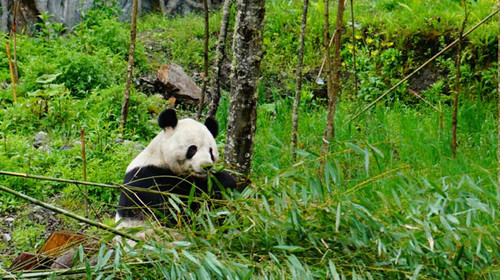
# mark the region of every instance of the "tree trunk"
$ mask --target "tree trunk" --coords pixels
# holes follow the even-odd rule
[[[14,65],[13,63],[14,74],[16,85],[19,79],[18,74],[17,51],[17,42],[16,38],[17,26],[17,18],[19,7],[19,1],[15,1],[14,4],[13,10],[12,29],[11,35],[13,42],[13,51]]]
[[[208,116],[215,118],[217,110],[219,105],[220,97],[220,74],[223,61],[226,55],[225,51],[225,47],[227,34],[231,12],[231,7],[233,0],[225,0],[224,2],[223,11],[220,30],[219,35],[217,41],[216,53],[213,70],[212,76],[211,89],[211,99],[208,112]]]
[[[461,72],[460,74],[461,60],[462,42],[464,29],[467,19],[467,10],[465,5],[465,16],[459,35],[459,41],[457,46],[456,69],[455,90],[455,94],[453,110],[452,123],[451,129],[452,137],[451,150],[451,154],[452,158],[456,158],[457,140],[456,132],[457,126],[457,122],[458,106],[460,91],[460,80]]]
[[[327,154],[329,146],[329,142],[334,136],[334,120],[336,111],[336,107],[340,88],[339,84],[340,72],[340,58],[341,38],[342,26],[343,14],[345,6],[344,0],[339,0],[338,3],[337,17],[336,28],[334,36],[334,49],[333,66],[334,67],[330,68],[331,73],[331,77],[328,79],[331,80],[331,91],[328,92],[328,112],[327,121],[324,133],[323,146],[322,150],[323,154]],[[327,12],[325,6],[325,17]],[[326,26],[325,28],[325,34],[327,31]]]
[[[330,0],[324,0],[325,6],[324,18],[325,22],[324,23],[324,41],[325,57],[324,62],[325,60],[325,67],[327,90],[327,95],[328,97],[332,96],[332,90],[333,88],[331,76],[331,66],[330,51],[330,47],[329,40],[330,42],[329,31],[329,12]],[[326,138],[323,138],[322,151],[325,152],[325,146],[327,147],[328,143]]]
[[[298,120],[298,109],[300,102],[302,83],[302,69],[303,63],[304,41],[307,20],[308,4],[308,0],[304,0],[303,7],[300,36],[299,39],[298,59],[297,74],[296,87],[296,91],[295,98],[293,106],[292,123],[292,148],[295,149],[297,148],[297,142]],[[293,154],[293,160],[296,161],[296,154],[292,150]]]
[[[203,0],[204,5],[205,27],[204,50],[204,70],[203,83],[202,90],[199,103],[198,111],[197,115],[197,119],[200,119],[201,117],[204,104],[208,78],[208,55],[209,33],[209,19],[208,0]]]
[[[236,0],[236,6],[235,29],[234,33],[231,89],[225,152],[225,163],[235,170],[247,176],[250,171],[257,116],[257,94],[258,80],[260,76],[260,65],[263,54],[262,50],[263,32],[265,9],[265,0],[254,0],[250,1],[240,0]]]
[[[128,61],[127,70],[126,85],[124,97],[122,107],[121,113],[121,117],[120,132],[125,130],[128,112],[130,96],[132,75],[133,71],[134,54],[135,50],[136,28],[136,23],[138,7],[138,0],[133,0],[133,3],[131,17],[131,27],[130,44]]]

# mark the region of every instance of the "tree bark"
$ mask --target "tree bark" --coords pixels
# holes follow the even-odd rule
[[[329,142],[334,136],[334,120],[336,111],[336,107],[340,88],[339,84],[340,72],[340,57],[341,39],[342,25],[343,15],[345,7],[345,2],[342,0],[338,1],[337,17],[336,28],[334,36],[334,49],[333,66],[334,67],[330,68],[331,76],[328,80],[331,80],[331,91],[328,92],[328,113],[326,127],[325,127],[322,151],[325,155],[328,151],[329,146]],[[325,26],[325,34],[328,32]],[[325,6],[325,17],[327,12]]]
[[[459,41],[457,46],[456,69],[455,90],[455,94],[453,110],[452,122],[451,131],[452,135],[451,150],[451,154],[452,158],[456,158],[457,140],[456,130],[457,128],[458,106],[460,91],[460,80],[461,72],[460,74],[461,60],[462,44],[463,38],[463,34],[465,26],[467,19],[467,10],[465,5],[465,17],[460,30],[459,37]]]
[[[308,5],[308,0],[304,0],[303,5],[302,15],[301,28],[299,39],[298,60],[295,98],[293,106],[292,123],[292,149],[296,149],[297,147],[298,120],[298,109],[300,102],[302,83],[302,70],[303,64],[304,42],[307,21]],[[293,160],[296,161],[296,154],[292,150],[293,154]]]
[[[130,44],[127,71],[126,85],[124,97],[122,106],[121,115],[121,120],[120,129],[122,132],[125,130],[128,112],[130,96],[132,75],[133,71],[134,55],[135,50],[136,30],[136,25],[138,6],[138,0],[133,0],[133,3],[131,15],[131,27]]]
[[[212,75],[211,90],[211,98],[208,112],[208,116],[215,118],[217,110],[219,105],[220,97],[220,74],[223,60],[226,56],[225,49],[227,34],[231,12],[231,7],[233,0],[225,0],[223,6],[223,10],[220,29],[219,35],[217,41],[216,53]]]
[[[200,98],[197,116],[197,119],[200,119],[202,114],[203,107],[205,102],[205,97],[207,85],[208,77],[208,56],[209,34],[209,19],[208,0],[203,0],[204,7],[205,25],[204,51],[204,73],[202,90]]]
[[[237,0],[236,5],[235,28],[233,46],[233,57],[231,78],[231,86],[229,110],[225,152],[225,163],[235,170],[247,176],[250,171],[257,116],[257,94],[258,80],[260,76],[260,65],[263,54],[262,50],[263,32],[265,9],[265,0],[255,0],[249,1],[241,0]]]

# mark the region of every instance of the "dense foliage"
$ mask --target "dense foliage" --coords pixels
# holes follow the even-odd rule
[[[324,86],[315,82],[322,59],[323,1],[311,3],[304,61],[306,78],[300,112],[298,162],[293,162],[290,147],[292,101],[301,5],[295,1],[268,1],[264,38],[265,57],[262,65],[263,75],[259,92],[258,121],[252,175],[253,184],[241,193],[231,194],[228,201],[208,205],[177,229],[185,238],[174,242],[162,228],[157,230],[163,241],[149,240],[126,253],[118,248],[111,257],[112,236],[58,215],[59,228],[81,230],[103,238],[95,267],[90,267],[90,256],[79,253],[76,259],[82,269],[70,273],[84,273],[88,279],[106,276],[111,278],[222,279],[498,279],[500,252],[499,198],[496,191],[496,60],[498,24],[493,20],[470,35],[466,41],[462,70],[463,97],[460,104],[458,129],[459,149],[455,160],[450,157],[451,97],[455,72],[453,50],[440,58],[423,72],[358,119],[348,122],[353,114],[454,39],[465,14],[460,0],[431,1],[425,0],[402,1],[382,0],[378,1],[355,1],[356,43],[352,42],[348,12],[342,54],[342,98],[336,119],[336,137],[328,155],[319,155],[326,115]],[[155,118],[167,103],[158,97],[133,91],[126,132],[121,135],[118,130],[128,48],[128,24],[118,21],[116,9],[105,5],[88,12],[83,21],[71,30],[50,22],[48,15],[44,15],[36,35],[18,37],[19,82],[17,103],[13,102],[5,49],[0,51],[0,169],[70,179],[82,179],[80,130],[85,129],[87,144],[87,180],[104,183],[120,183],[128,163],[157,132]],[[162,64],[173,62],[183,66],[191,74],[200,72],[203,64],[203,17],[192,14],[185,17],[166,18],[156,15],[145,15],[140,19],[135,69],[136,76],[152,73]],[[9,231],[13,238],[10,244],[0,243],[0,275],[19,251],[31,251],[55,228],[46,220],[33,218],[33,209],[13,196],[0,194],[0,221],[8,216],[16,217],[13,224],[0,230]],[[83,197],[79,186],[0,175],[0,184],[82,214]],[[114,190],[90,187],[91,217],[112,225],[118,193]],[[495,0],[468,1],[468,28],[494,10]],[[223,146],[228,102],[224,97],[217,117],[223,130],[218,140]],[[219,27],[220,13],[213,13],[210,19],[212,47]],[[357,55],[359,91],[355,93],[352,72],[352,51]],[[50,138],[44,146],[35,149],[35,135],[41,131],[47,132]],[[409,88],[418,91],[443,114],[407,92]],[[172,196],[172,204],[182,203]],[[194,113],[181,111],[186,117]]]

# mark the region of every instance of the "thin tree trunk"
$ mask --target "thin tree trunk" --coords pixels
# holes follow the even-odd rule
[[[457,46],[456,69],[455,90],[455,94],[453,110],[452,122],[451,131],[452,135],[451,150],[451,154],[452,158],[456,158],[457,141],[457,137],[456,133],[457,125],[458,105],[460,92],[460,80],[461,72],[460,74],[462,48],[463,34],[465,26],[467,19],[467,9],[465,5],[465,17],[460,30],[459,37],[459,41]]]
[[[200,119],[202,113],[203,107],[205,100],[206,91],[208,78],[208,56],[209,34],[209,19],[208,0],[203,0],[204,7],[205,23],[205,28],[204,49],[204,74],[202,90],[198,109],[197,118]]]
[[[304,43],[306,27],[307,22],[308,4],[308,0],[304,0],[303,5],[302,15],[301,28],[299,40],[298,59],[297,73],[296,86],[296,91],[295,98],[293,106],[292,123],[292,149],[296,149],[297,147],[298,120],[298,109],[300,102],[301,93],[302,85],[302,69],[303,63]],[[293,151],[293,160],[296,161],[296,155]]]
[[[13,13],[12,32],[11,36],[13,40],[13,56],[14,62],[13,66],[15,81],[17,84],[18,80],[18,75],[17,50],[16,52],[17,46],[16,38],[17,26],[17,17],[18,13],[19,1],[14,1]]]
[[[11,85],[13,93],[13,98],[14,102],[17,102],[16,85],[14,73],[13,66],[10,53],[10,47],[7,39],[5,42],[5,46],[8,60],[9,70],[11,78]]]
[[[225,152],[225,163],[235,170],[247,176],[250,171],[257,116],[257,96],[258,80],[260,76],[260,66],[263,53],[262,49],[264,18],[265,12],[265,0],[257,0],[251,1],[237,0],[236,5],[235,28],[234,32],[231,89]]]
[[[337,19],[334,42],[334,49],[333,66],[331,71],[332,89],[329,93],[328,99],[328,113],[326,127],[325,127],[322,152],[325,154],[328,152],[329,145],[329,141],[334,137],[334,121],[336,109],[340,86],[339,84],[340,72],[340,59],[341,37],[343,14],[345,6],[345,2],[343,0],[339,0],[338,3],[337,15]]]
[[[356,62],[356,49],[355,30],[354,12],[353,5],[353,0],[350,0],[351,23],[352,27],[352,38],[353,50],[352,48],[353,54],[353,73],[355,85],[355,92],[357,95],[358,89],[357,73]]]
[[[136,33],[136,25],[138,6],[138,0],[133,0],[131,15],[131,27],[130,44],[127,71],[126,86],[123,101],[121,113],[121,119],[120,130],[121,132],[125,131],[129,105],[131,86],[134,58],[135,47]]]
[[[333,86],[332,84],[331,71],[330,47],[329,40],[330,42],[329,31],[329,12],[330,0],[324,0],[325,5],[324,20],[324,43],[325,57],[324,62],[326,75],[327,93],[328,98],[331,99]],[[323,153],[325,151],[325,147],[328,143],[328,138],[327,140],[324,136],[323,140],[322,149]],[[333,35],[335,36],[335,32]]]
[[[219,35],[217,41],[216,53],[215,58],[212,76],[211,85],[211,98],[209,107],[208,112],[208,116],[215,118],[217,110],[219,105],[220,97],[220,76],[222,64],[223,61],[226,56],[225,49],[227,34],[231,12],[231,7],[233,0],[225,0],[223,6],[223,10]]]

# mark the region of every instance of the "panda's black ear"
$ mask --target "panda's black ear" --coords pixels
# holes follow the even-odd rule
[[[176,111],[173,109],[167,109],[161,113],[158,119],[158,123],[161,128],[164,129],[168,127],[175,128],[178,122],[177,116],[176,115]]]
[[[205,126],[206,126],[213,136],[215,138],[217,137],[219,130],[218,124],[216,120],[214,118],[210,117],[208,117],[205,122]]]

